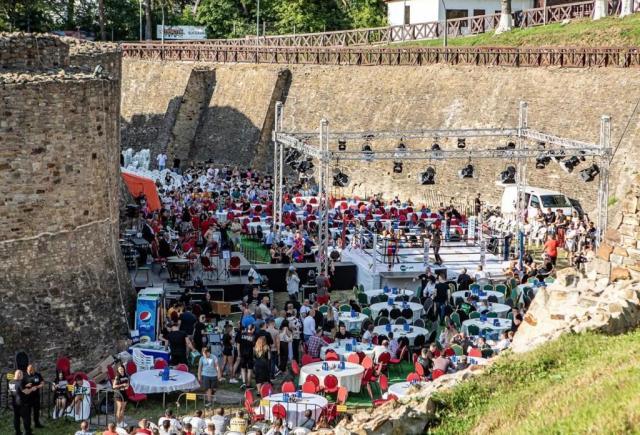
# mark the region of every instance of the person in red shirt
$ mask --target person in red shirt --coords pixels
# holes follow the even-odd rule
[[[555,266],[558,253],[558,243],[554,235],[550,235],[544,245],[544,249],[545,253],[550,257],[551,263]]]
[[[118,433],[116,431],[116,425],[113,423],[109,423],[106,431],[102,432],[103,435],[118,435]]]
[[[148,426],[149,426],[148,421],[147,419],[141,419],[138,425],[139,426],[134,433],[134,434],[139,435],[137,434],[146,435],[151,435],[153,434],[151,430]]]

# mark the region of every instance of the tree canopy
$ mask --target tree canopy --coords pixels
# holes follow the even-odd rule
[[[241,37],[256,34],[256,20],[258,12],[258,0],[0,0],[0,31],[20,31],[43,32],[59,30],[92,32],[100,40],[100,24],[102,19],[107,40],[135,40],[148,34],[155,36],[155,25],[160,23],[164,12],[165,24],[201,25],[206,27],[209,38]],[[260,34],[282,34],[326,31],[386,25],[386,8],[383,0],[260,0]],[[104,14],[100,14],[100,4],[104,4]],[[140,20],[143,28],[140,36]]]

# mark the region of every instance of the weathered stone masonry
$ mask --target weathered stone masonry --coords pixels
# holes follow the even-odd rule
[[[50,368],[59,354],[70,355],[80,367],[89,367],[104,356],[114,352],[114,343],[128,331],[124,312],[131,312],[132,296],[128,275],[118,247],[119,117],[120,90],[119,53],[113,48],[100,49],[82,44],[70,46],[58,37],[27,35],[0,35],[0,47],[9,47],[0,57],[0,260],[4,268],[0,276],[0,303],[4,308],[0,316],[0,335],[5,342],[0,348],[0,366],[10,366],[15,351],[26,350],[42,369]],[[104,75],[97,77],[92,72],[98,63],[104,67]]]

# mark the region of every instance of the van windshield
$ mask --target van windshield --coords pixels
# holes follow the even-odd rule
[[[567,208],[572,207],[566,196],[562,195],[540,195],[541,200],[544,208]]]

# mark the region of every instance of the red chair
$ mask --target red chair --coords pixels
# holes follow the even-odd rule
[[[133,386],[129,386],[126,391],[126,395],[129,402],[133,402],[137,408],[138,404],[143,401],[147,400],[147,396],[144,394],[135,393],[132,387]]]
[[[414,364],[416,363],[418,358],[418,354],[416,353],[414,353],[412,357],[412,360]]]
[[[473,357],[482,357],[482,353],[480,349],[476,348],[471,348],[468,353],[468,356]]]
[[[360,363],[360,359],[357,353],[350,353],[347,358],[347,362],[358,364]]]
[[[442,370],[436,369],[432,372],[432,380],[435,380],[440,377],[444,375],[445,374]]]
[[[97,386],[95,382],[91,380],[89,380],[90,388],[90,394],[93,398],[96,395],[97,391]]]
[[[312,363],[319,362],[322,360],[318,358],[314,358],[307,354],[304,354],[302,357],[302,366],[304,366]]]
[[[387,370],[387,367],[391,359],[391,354],[388,352],[383,352],[378,358],[377,366],[375,371],[377,375],[379,375]]]
[[[367,356],[362,360],[361,365],[366,369],[372,369],[374,364],[373,365],[373,360],[369,357]]]
[[[111,382],[112,381],[114,380],[116,376],[116,372],[113,366],[109,365],[108,367],[107,365],[107,372],[108,378]]]
[[[292,360],[291,363],[291,369],[293,373],[295,376],[299,376],[300,372],[300,368],[296,360]]]
[[[254,396],[252,390],[247,389],[244,394],[245,402],[247,402],[247,401],[253,405],[256,401]]]
[[[327,351],[325,357],[325,361],[339,361],[340,359],[337,353],[336,353],[332,351]]]
[[[69,358],[65,357],[60,357],[56,362],[56,370],[62,372],[65,378],[69,376],[71,372],[70,371],[71,363]]]
[[[265,419],[265,415],[263,414],[257,414],[254,409],[251,402],[245,400],[244,406],[251,419],[252,424],[253,423],[266,420]]]
[[[263,398],[270,396],[272,392],[272,385],[269,383],[263,383],[260,389],[260,396]]]
[[[126,371],[129,376],[130,376],[136,373],[137,372],[137,368],[136,364],[132,361],[128,361],[126,364]]]
[[[272,415],[274,418],[278,418],[284,420],[282,421],[286,421],[286,413],[287,415],[286,408],[281,404],[277,404],[272,407]]]
[[[79,371],[78,371],[71,374],[67,377],[67,381],[68,383],[72,383],[74,382],[76,377],[80,377],[81,379],[86,380],[88,381],[89,379],[88,375],[86,373]]]
[[[415,373],[416,373],[422,378],[426,377],[425,376],[425,374],[424,367],[420,364],[416,362],[414,365]]]
[[[316,394],[317,390],[317,387],[314,382],[310,381],[307,381],[303,384],[302,389],[303,393],[312,394]]]
[[[188,372],[189,372],[189,369],[187,365],[183,363],[181,363],[177,365],[175,369],[179,371]]]
[[[451,357],[455,355],[455,351],[452,348],[448,347],[444,349],[444,356],[447,357]]]
[[[336,403],[329,403],[325,409],[325,414],[329,423],[333,422],[337,417],[337,405],[343,405],[346,403],[348,396],[348,391],[346,387],[339,387],[337,392]]]
[[[311,374],[306,377],[306,381],[310,381],[313,382],[317,389],[318,388],[320,387],[320,382],[319,378],[315,375],[313,374]]]
[[[379,385],[381,394],[383,394],[387,391],[389,386],[388,382],[388,378],[384,375],[379,376]],[[373,401],[374,406],[379,406],[391,400],[388,396],[387,399],[378,399]]]
[[[154,362],[154,369],[164,369],[168,365],[167,361],[161,358],[157,358]]]
[[[413,372],[409,374],[406,379],[407,382],[419,382],[421,379],[420,375],[414,372]]]
[[[296,388],[294,383],[290,381],[287,381],[283,383],[281,387],[281,392],[284,393],[292,393],[296,392]]]
[[[324,378],[324,386],[323,391],[328,394],[332,394],[337,393],[339,389],[337,376],[330,374]]]
[[[236,256],[232,256],[229,261],[229,273],[235,275],[239,275],[241,274],[240,267],[241,262],[240,258]]]

